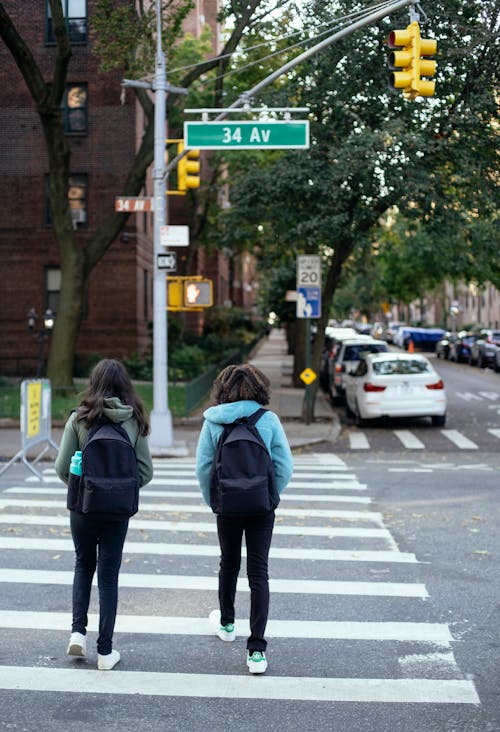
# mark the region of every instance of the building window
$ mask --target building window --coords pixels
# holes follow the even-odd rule
[[[88,183],[86,174],[73,174],[69,176],[68,187],[68,198],[72,222],[75,229],[86,228],[88,223],[87,214],[87,195]],[[45,213],[44,220],[45,226],[52,227],[52,216],[50,208],[49,185],[49,176],[45,176]]]
[[[69,175],[68,197],[71,216],[74,228],[85,228],[87,225],[87,174]]]
[[[61,283],[61,272],[60,268],[50,267],[45,267],[45,308],[52,310],[56,315],[58,311]]]
[[[72,44],[86,44],[87,40],[87,0],[62,0],[63,13],[66,20],[66,25],[69,39]],[[55,44],[56,40],[54,34],[50,4],[47,0],[46,5],[46,43],[49,45]]]
[[[66,134],[86,134],[88,125],[87,108],[87,84],[69,84],[65,91],[62,105],[64,130]]]

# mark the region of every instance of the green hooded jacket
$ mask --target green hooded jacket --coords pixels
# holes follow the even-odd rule
[[[138,466],[139,486],[143,486],[150,482],[153,476],[153,467],[147,437],[140,435],[136,419],[133,415],[133,410],[131,406],[125,405],[116,397],[109,397],[104,399],[105,407],[103,413],[106,418],[121,425],[128,435],[136,453]],[[56,473],[61,480],[67,484],[71,459],[75,451],[81,450],[87,436],[87,429],[84,421],[76,421],[77,413],[73,411],[65,426],[55,466]]]

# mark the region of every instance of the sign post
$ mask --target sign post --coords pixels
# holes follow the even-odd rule
[[[321,259],[319,255],[298,255],[297,260],[297,294],[296,317],[306,319],[306,340],[305,369],[300,376],[306,385],[305,394],[305,410],[306,424],[310,424],[312,420],[313,406],[313,399],[312,384],[318,375],[311,369],[311,318],[321,318]]]

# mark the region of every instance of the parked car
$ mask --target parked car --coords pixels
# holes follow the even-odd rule
[[[355,368],[362,356],[371,353],[376,353],[387,352],[388,348],[387,344],[367,336],[358,336],[354,339],[347,339],[343,341],[338,348],[336,356],[331,365],[332,367],[330,374],[330,394],[333,399],[342,399],[344,396],[344,380],[346,373]]]
[[[403,322],[389,322],[388,325],[383,334],[384,339],[389,343],[393,343],[398,330],[407,324]]]
[[[330,377],[331,369],[331,363],[334,359],[340,342],[344,339],[357,337],[357,333],[353,328],[345,327],[328,326],[325,328],[324,343],[321,359],[319,379],[320,384],[324,391],[329,392]]]
[[[471,346],[468,362],[471,365],[476,365],[481,368],[487,366],[493,367],[496,363],[496,354],[500,344],[500,331],[496,330],[484,330],[479,333],[479,337],[475,339]]]
[[[472,344],[474,343],[475,338],[474,334],[463,331],[460,331],[454,341],[450,343],[448,360],[456,362],[467,362],[469,358]]]
[[[349,415],[354,415],[358,425],[362,425],[364,420],[386,417],[430,417],[434,426],[444,426],[446,421],[447,400],[443,381],[426,357],[419,354],[403,354],[387,352],[367,355],[361,360],[355,370],[346,375],[345,382],[346,410]]]
[[[457,337],[456,335],[450,332],[446,332],[442,338],[436,343],[436,347],[435,352],[437,358],[449,359],[450,349],[451,345]]]

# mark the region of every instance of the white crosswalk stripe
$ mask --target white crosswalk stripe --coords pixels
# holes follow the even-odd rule
[[[141,511],[131,519],[120,578],[120,594],[126,609],[118,614],[116,628],[126,667],[103,675],[87,665],[68,674],[68,662],[58,655],[48,667],[36,664],[27,651],[18,665],[0,665],[0,690],[66,694],[106,694],[126,699],[129,695],[218,699],[362,703],[476,705],[480,703],[473,681],[463,678],[453,656],[454,639],[447,623],[411,622],[411,609],[429,597],[427,589],[413,574],[412,567],[420,564],[414,554],[400,551],[381,514],[371,509],[367,486],[359,482],[340,457],[320,454],[297,457],[294,478],[279,507],[270,557],[270,589],[276,603],[282,598],[280,615],[270,617],[266,635],[272,640],[269,671],[262,683],[249,683],[248,675],[225,672],[223,660],[216,673],[191,673],[159,670],[150,662],[146,671],[135,664],[142,637],[193,639],[198,649],[216,648],[224,652],[205,616],[195,615],[203,592],[213,608],[217,605],[217,559],[219,555],[214,517],[199,497],[192,459],[155,460],[155,482],[141,492]],[[68,602],[73,575],[71,564],[73,550],[63,488],[51,468],[44,472],[44,483],[28,480],[7,487],[0,497],[0,628],[30,640],[24,647],[32,649],[39,631],[51,631],[59,636],[58,644],[64,648],[72,619]],[[342,652],[348,654],[354,644],[369,643],[386,671],[379,676],[297,675],[273,674],[273,658],[278,659],[281,639],[286,639],[288,653],[295,642],[349,642]],[[322,597],[335,597],[354,609],[362,596],[362,619],[315,617],[315,607]],[[394,664],[394,644],[415,644],[426,672],[414,675],[402,654]],[[130,612],[130,601],[138,591],[151,600],[150,611],[156,608],[155,598],[162,598],[161,607],[171,610],[150,615]],[[370,602],[400,602],[389,621],[369,615]],[[47,587],[61,587],[59,602],[43,607]],[[420,449],[410,432],[399,430],[398,440],[409,449]],[[248,619],[236,619],[236,632],[242,643],[249,632]],[[248,584],[243,572],[237,584],[242,597],[248,596]],[[89,633],[96,634],[98,616],[89,613]],[[17,587],[23,588],[24,604],[12,603]],[[343,504],[363,504],[363,510],[337,508]],[[134,638],[135,654],[127,650],[127,638]],[[337,575],[337,568],[353,568],[348,576]],[[177,612],[183,607],[191,612],[188,616]],[[192,514],[200,514],[200,521],[192,521]]]
[[[432,448],[435,442],[434,437],[436,433],[434,431],[427,433],[421,440],[413,431],[405,429],[403,430],[395,429],[393,430],[384,430],[385,443],[387,440],[387,435],[394,435],[400,447],[409,450],[423,450]],[[350,429],[346,437],[350,450],[371,450],[375,449],[381,437],[373,433]],[[452,429],[442,429],[437,434],[441,435],[458,450],[475,450],[479,449],[475,442],[458,430]],[[495,437],[500,437],[500,428],[490,428],[486,431]]]

